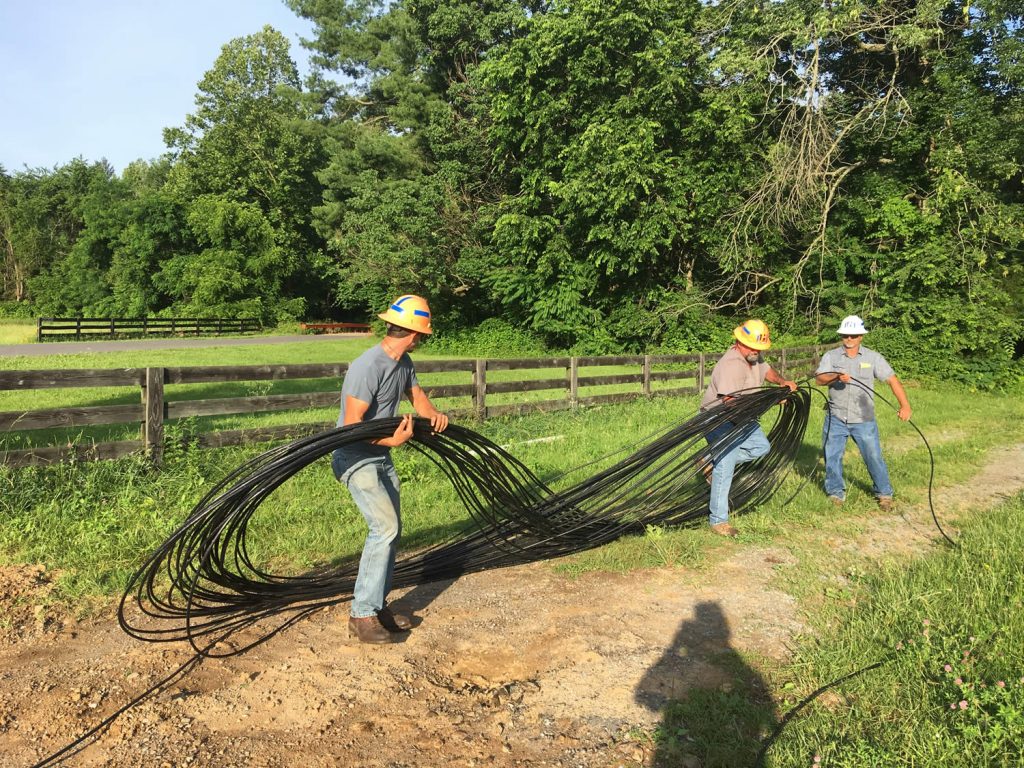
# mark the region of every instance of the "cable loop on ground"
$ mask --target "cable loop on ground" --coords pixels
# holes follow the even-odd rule
[[[473,521],[473,529],[460,537],[417,552],[402,552],[396,565],[392,587],[403,588],[468,573],[558,557],[601,546],[624,535],[643,533],[648,525],[677,526],[706,518],[709,489],[702,469],[729,449],[748,427],[780,404],[768,433],[772,449],[766,456],[737,468],[730,497],[732,514],[739,514],[768,500],[793,465],[809,419],[810,391],[767,388],[742,393],[723,404],[663,430],[631,455],[581,481],[556,492],[514,457],[483,436],[455,423],[442,433],[433,433],[427,419],[415,419],[411,446],[432,460],[450,481]],[[210,656],[234,655],[260,644],[307,613],[351,599],[358,563],[356,559],[295,577],[270,573],[249,558],[249,523],[263,501],[290,478],[342,446],[392,435],[400,419],[394,417],[342,427],[276,447],[243,464],[211,489],[177,530],[145,562],[132,577],[118,608],[121,629],[137,639],[157,642],[188,641],[198,654]],[[260,624],[241,644],[220,644],[229,637]],[[709,445],[704,435],[727,423],[733,426]],[[268,630],[263,621],[276,618],[276,626]]]

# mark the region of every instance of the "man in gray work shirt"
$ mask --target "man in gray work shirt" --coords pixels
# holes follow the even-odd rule
[[[368,533],[361,556],[349,619],[349,631],[362,642],[377,644],[395,642],[396,633],[411,629],[412,623],[409,617],[393,612],[387,604],[401,530],[399,480],[389,451],[407,442],[413,435],[412,415],[405,414],[392,436],[338,448],[332,455],[332,467],[337,479],[346,485],[368,526]],[[441,432],[448,427],[448,417],[435,408],[419,384],[409,354],[424,337],[432,333],[430,309],[426,301],[419,296],[407,295],[395,300],[386,312],[378,316],[386,322],[387,333],[381,343],[364,352],[350,365],[343,382],[339,426],[396,416],[401,398],[407,396],[418,416],[429,418],[434,431]]]
[[[853,437],[870,474],[875,495],[881,508],[887,510],[891,508],[893,491],[887,467],[881,453],[879,433],[876,420],[873,393],[876,378],[889,384],[899,404],[899,419],[910,420],[911,410],[904,388],[891,367],[882,355],[862,345],[863,337],[867,332],[860,317],[852,314],[843,320],[838,330],[843,346],[828,351],[822,357],[816,372],[816,383],[829,386],[829,402],[823,430],[823,443],[825,459],[825,491],[833,504],[840,505],[845,501],[846,489],[843,474],[843,457],[848,437]]]

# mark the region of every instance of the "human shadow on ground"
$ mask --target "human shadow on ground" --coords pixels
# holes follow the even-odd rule
[[[718,603],[709,601],[696,604],[692,618],[681,623],[670,646],[659,660],[647,671],[635,690],[635,701],[652,711],[661,713],[661,719],[654,736],[653,768],[733,768],[753,765],[764,737],[772,732],[778,721],[778,712],[763,678],[730,645],[731,635],[727,619]]]

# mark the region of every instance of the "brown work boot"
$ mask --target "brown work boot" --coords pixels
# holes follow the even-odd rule
[[[398,632],[410,630],[412,627],[412,620],[407,616],[399,613],[395,613],[387,606],[385,606],[377,612],[377,617],[384,628],[391,632]]]
[[[829,495],[828,499],[833,505],[837,507],[841,507],[844,503],[844,499],[838,496],[834,495]]]
[[[887,512],[892,510],[894,503],[892,497],[888,496],[879,496],[878,499],[878,505],[881,510]]]
[[[361,643],[378,644],[384,644],[394,642],[394,635],[384,627],[378,617],[376,615],[362,618],[349,617],[349,635],[358,637]]]
[[[719,524],[711,525],[710,530],[714,533],[721,536],[733,538],[739,536],[739,531],[734,527],[728,523],[721,523]]]

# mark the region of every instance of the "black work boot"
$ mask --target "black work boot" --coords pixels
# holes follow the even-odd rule
[[[398,632],[410,630],[412,627],[412,620],[407,616],[399,613],[395,613],[387,606],[385,606],[377,612],[377,617],[384,628],[391,632]]]
[[[349,617],[349,635],[358,637],[361,643],[378,644],[384,644],[394,642],[393,633],[384,627],[378,617],[375,615],[361,618]]]

